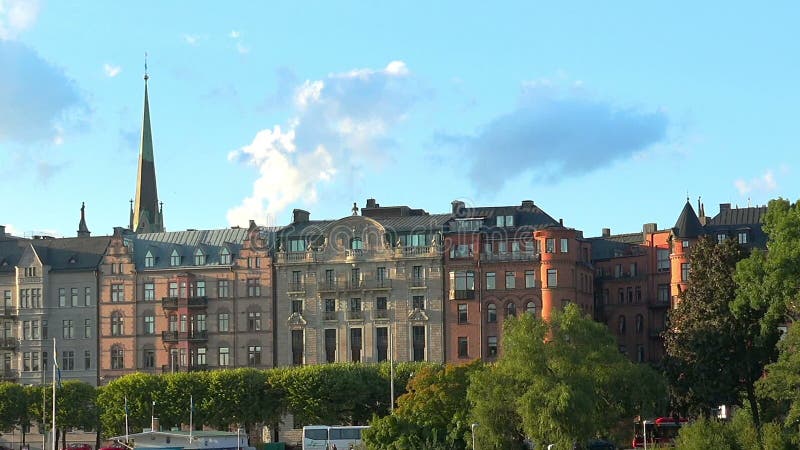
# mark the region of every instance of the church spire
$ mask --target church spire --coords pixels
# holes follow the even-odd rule
[[[90,237],[90,232],[87,226],[85,218],[85,203],[82,202],[82,205],[80,211],[80,219],[79,226],[77,232],[77,237]]]
[[[136,192],[131,225],[132,230],[145,233],[152,232],[164,232],[163,221],[159,207],[154,161],[154,157],[149,108],[148,89],[149,76],[147,72],[147,63],[145,54],[145,73],[144,77],[145,85],[144,108],[137,178]]]

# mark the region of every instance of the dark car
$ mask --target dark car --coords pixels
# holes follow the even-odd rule
[[[616,445],[611,442],[605,440],[597,439],[592,439],[587,443],[586,448],[588,450],[616,450]]]

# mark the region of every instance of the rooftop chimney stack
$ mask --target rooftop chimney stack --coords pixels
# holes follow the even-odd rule
[[[0,225],[0,239],[5,237],[5,225]]]
[[[530,200],[523,200],[521,204],[522,209],[529,210],[535,209],[534,208],[535,206],[534,201]]]
[[[310,213],[307,211],[300,209],[293,209],[293,223],[301,223],[308,222],[310,217]]]
[[[731,208],[731,204],[729,203],[722,203],[719,205],[720,213],[727,211],[729,211]]]
[[[602,237],[610,237],[611,235],[611,229],[609,228],[602,228]]]
[[[368,198],[366,201],[366,208],[374,208],[379,207],[379,204],[377,204],[375,199],[373,198]]]
[[[645,223],[643,226],[643,232],[646,233],[654,233],[657,229],[657,224],[655,223]]]
[[[451,202],[452,208],[452,213],[453,215],[460,216],[464,214],[465,204],[463,201],[457,200],[453,200],[455,201]]]

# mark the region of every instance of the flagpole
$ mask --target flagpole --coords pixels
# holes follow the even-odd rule
[[[193,403],[193,397],[190,393],[190,421],[189,440],[190,444],[192,442],[193,424],[193,408],[194,410]]]
[[[125,421],[125,439],[127,445],[129,442],[129,435],[128,414],[128,409],[127,398],[125,395],[124,399]]]
[[[52,392],[52,433],[53,438],[52,443],[52,450],[56,450],[56,435],[57,431],[56,426],[56,380],[57,362],[56,343],[56,339],[54,336],[53,341],[53,356],[54,360],[53,369]]]

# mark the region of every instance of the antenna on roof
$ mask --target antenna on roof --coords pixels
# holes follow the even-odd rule
[[[144,59],[144,72],[145,72],[144,76],[144,80],[147,81],[149,79],[147,63],[147,52],[145,52]]]

